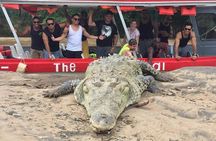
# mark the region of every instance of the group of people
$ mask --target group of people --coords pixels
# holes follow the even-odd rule
[[[157,23],[153,22],[149,14],[145,13],[144,12],[141,16],[141,21],[138,27],[136,21],[132,20],[128,29],[130,40],[124,45],[119,53],[119,55],[133,56],[135,51],[136,52],[140,53],[142,57],[148,58],[148,62],[152,65],[152,58],[155,57],[172,57],[169,55],[171,55],[169,51],[169,43],[168,39],[174,36],[171,23],[172,23],[172,17],[170,16],[164,16],[164,17],[160,23]],[[196,38],[195,34],[192,30],[192,25],[190,22],[186,22],[183,26],[181,31],[179,31],[176,35],[174,43],[174,57],[178,60],[182,58],[180,57],[186,57],[191,56],[193,60],[194,59],[197,58]],[[187,46],[190,41],[192,48],[192,52],[190,55],[190,50],[189,46]],[[125,43],[125,38],[124,41]]]
[[[137,53],[143,57],[147,57],[150,63],[152,63],[152,57],[161,57],[161,53],[165,57],[169,57],[168,44],[168,39],[173,36],[172,27],[171,25],[172,21],[172,16],[165,16],[160,23],[156,23],[152,21],[150,14],[143,12],[141,15],[141,20],[138,26],[137,20],[131,20],[130,25],[128,28],[129,38],[128,40],[126,37],[123,40],[122,47],[119,52],[115,52],[118,40],[118,33],[117,28],[113,21],[113,13],[110,11],[105,11],[103,20],[95,21],[93,17],[94,10],[91,9],[85,16],[78,14],[74,14],[69,18],[68,22],[59,24],[52,18],[46,18],[46,26],[42,28],[41,22],[39,17],[33,17],[31,26],[27,27],[20,35],[25,35],[30,32],[31,40],[31,58],[59,58],[63,57],[70,58],[89,58],[89,50],[88,45],[87,38],[96,39],[96,57],[105,57],[109,55],[114,53],[118,53],[119,55],[132,56]],[[179,59],[183,56],[187,56],[188,49],[186,46],[190,40],[192,47],[192,59],[197,57],[196,39],[195,34],[192,30],[192,24],[187,22],[184,25],[181,31],[176,34],[174,46],[175,58]],[[59,47],[59,43],[65,38],[67,38],[66,49],[63,53]],[[97,36],[89,34],[86,29],[90,27],[97,27]]]

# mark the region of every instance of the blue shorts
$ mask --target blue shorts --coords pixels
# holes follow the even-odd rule
[[[52,55],[56,58],[63,58],[63,56],[61,50],[59,50],[55,52],[51,52]],[[49,58],[49,55],[47,51],[45,49],[44,51],[44,58]]]
[[[112,47],[103,47],[97,46],[96,48],[96,52],[97,58],[103,57],[107,57],[108,56],[110,52]]]
[[[190,51],[191,47],[189,46],[184,46],[186,47],[181,47],[177,48],[179,49],[179,56],[184,57],[190,57],[191,55],[191,49]]]

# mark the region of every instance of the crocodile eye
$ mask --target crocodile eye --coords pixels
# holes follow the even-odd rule
[[[84,94],[87,94],[89,91],[87,87],[88,86],[83,86],[83,90]]]

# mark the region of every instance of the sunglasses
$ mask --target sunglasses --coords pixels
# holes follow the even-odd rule
[[[77,18],[72,18],[76,21],[79,21],[81,19]]]
[[[33,21],[33,23],[41,23],[38,21]]]
[[[53,25],[55,24],[53,23],[47,23],[48,26]]]
[[[190,31],[192,29],[186,28],[183,29],[186,30]]]

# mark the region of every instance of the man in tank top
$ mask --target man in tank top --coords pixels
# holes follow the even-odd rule
[[[73,14],[71,18],[71,23],[70,25],[65,27],[63,33],[60,37],[57,38],[53,37],[52,38],[53,41],[60,41],[67,37],[67,41],[66,50],[64,54],[65,57],[68,58],[82,58],[81,53],[82,55],[82,35],[83,35],[88,38],[103,40],[105,38],[101,35],[102,36],[98,36],[90,35],[85,29],[85,28],[80,25],[79,26],[80,16],[79,14]]]
[[[196,38],[195,34],[192,30],[192,24],[190,22],[186,22],[184,25],[184,26],[181,32],[178,32],[176,35],[174,46],[175,48],[175,58],[178,60],[182,58],[180,57],[187,57],[189,52],[189,47],[187,46],[189,41],[191,42],[192,48],[192,59],[196,59],[198,55],[197,55]]]

